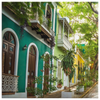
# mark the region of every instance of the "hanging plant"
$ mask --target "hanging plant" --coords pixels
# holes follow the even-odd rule
[[[50,19],[49,18],[47,23],[48,27],[49,31],[52,25],[52,23]]]

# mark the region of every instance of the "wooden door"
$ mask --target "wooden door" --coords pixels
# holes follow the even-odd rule
[[[35,88],[35,84],[33,84],[33,82],[35,79],[35,74],[36,60],[36,53],[35,48],[36,47],[32,46],[30,48],[29,54],[29,58],[28,71],[28,83],[27,87]],[[35,95],[31,93],[27,93],[27,96],[33,96]]]
[[[49,67],[48,69],[49,63],[49,55],[47,53],[45,57],[46,57],[44,72],[44,76],[47,76],[45,77],[44,78],[44,89],[48,91],[48,86],[49,82],[48,84],[49,74]]]
[[[2,50],[2,73],[14,75],[14,64],[15,60],[14,62],[15,54],[15,40],[11,32],[6,32],[3,37],[3,41]]]

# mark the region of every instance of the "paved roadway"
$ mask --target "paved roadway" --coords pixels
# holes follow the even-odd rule
[[[89,91],[90,92],[86,94],[83,98],[98,98],[98,84],[97,84]]]

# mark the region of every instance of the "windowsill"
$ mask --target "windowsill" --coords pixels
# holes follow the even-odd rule
[[[6,93],[2,93],[2,95],[14,95],[16,93],[14,92],[10,92]]]

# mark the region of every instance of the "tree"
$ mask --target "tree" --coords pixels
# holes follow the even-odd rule
[[[91,40],[91,43],[84,46],[85,47],[79,46],[80,51],[81,50],[84,49],[84,51],[86,52],[82,53],[82,57],[85,58],[88,65],[91,64],[93,64],[95,60],[95,56],[97,52],[95,51],[98,51],[98,47],[93,40],[92,42]],[[89,58],[90,56],[91,60]],[[96,67],[96,66],[95,65],[95,67]]]
[[[68,74],[69,80],[69,92],[70,90],[70,82],[73,76],[75,71],[75,67],[74,62],[75,54],[74,56],[75,52],[72,50],[68,50],[64,52],[66,53],[64,55],[60,55],[61,62],[61,66],[63,70],[67,77]]]
[[[80,43],[83,40],[87,42],[87,44],[85,46],[85,54],[84,54],[87,60],[87,57],[90,57],[91,60],[94,64],[95,69],[99,68],[98,67],[98,11],[96,10],[98,6],[98,2],[61,2],[61,3],[63,7],[62,8],[58,8],[60,9],[59,12],[61,15],[62,16],[66,17],[64,16],[66,16],[70,18],[70,25],[71,25],[74,32],[75,33],[83,34],[83,37],[80,37],[79,41],[76,42]]]

